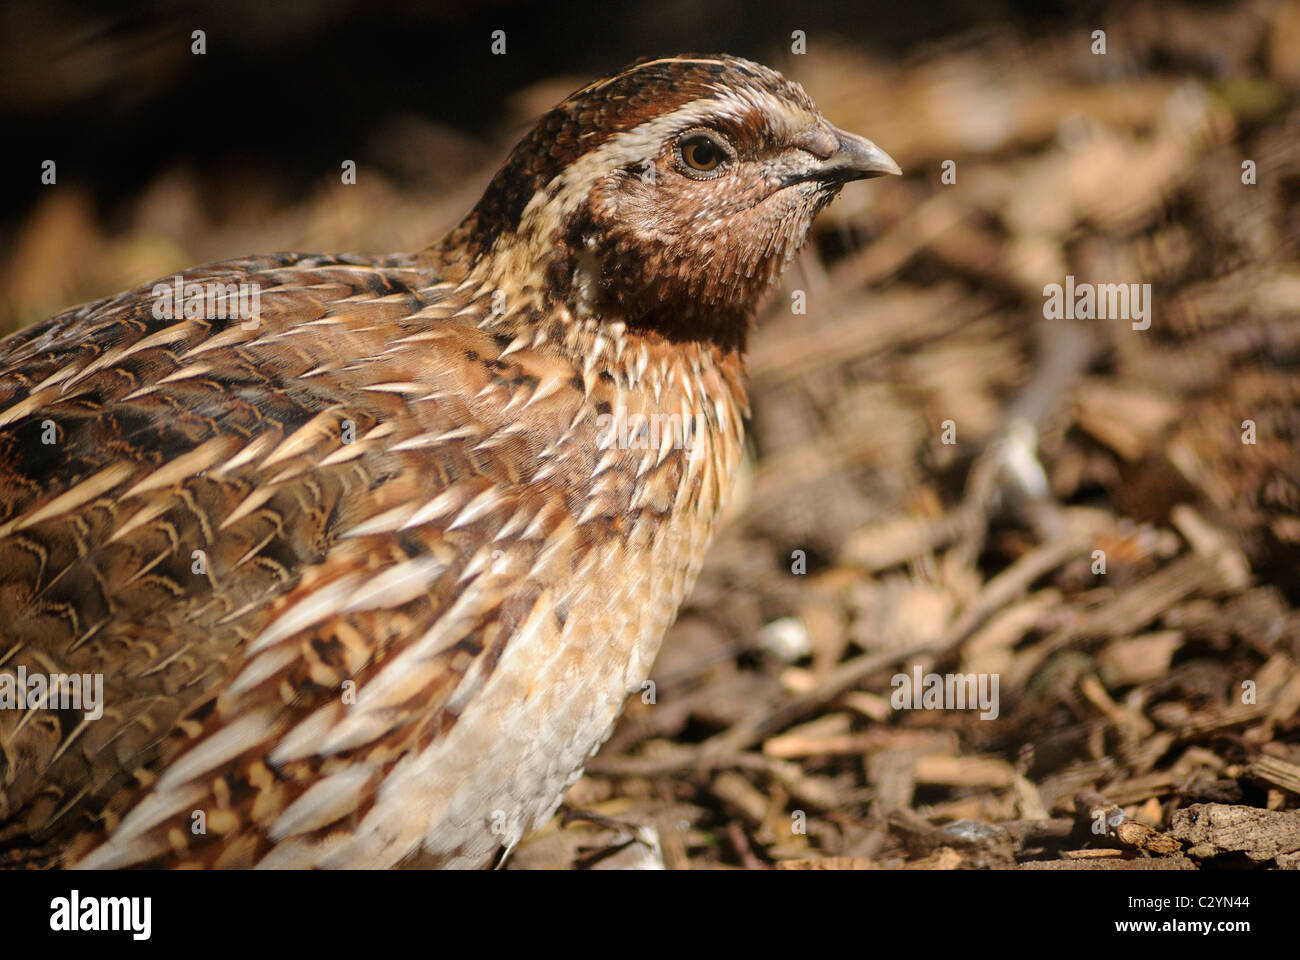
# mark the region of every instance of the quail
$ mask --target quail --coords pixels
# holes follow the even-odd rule
[[[472,211],[439,242],[417,253],[383,256],[284,254],[213,263],[67,312],[0,340],[0,706],[0,839],[0,862],[14,867],[485,867],[550,816],[648,673],[664,633],[693,584],[738,467],[747,408],[742,357],[758,299],[804,242],[814,217],[846,182],[900,171],[880,148],[825,121],[801,87],[756,62],[723,55],[648,59],[577,91],[545,115],[510,154]]]

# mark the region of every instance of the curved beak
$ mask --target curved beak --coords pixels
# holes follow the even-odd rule
[[[901,173],[900,167],[889,155],[869,140],[822,122],[806,130],[794,141],[794,145],[814,155],[820,162],[784,180],[783,187],[800,182],[817,181],[834,187],[851,181]]]
[[[888,154],[869,140],[849,132],[831,127],[837,143],[835,148],[817,168],[816,175],[821,179],[837,182],[845,182],[887,175],[901,175],[902,170]]]

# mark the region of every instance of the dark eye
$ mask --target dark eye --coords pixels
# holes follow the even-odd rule
[[[684,171],[689,175],[717,173],[718,169],[730,155],[722,145],[710,135],[700,132],[688,134],[681,139],[678,145],[678,151]]]

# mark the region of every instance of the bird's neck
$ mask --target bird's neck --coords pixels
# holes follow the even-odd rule
[[[629,335],[644,337],[646,344],[685,347],[718,357],[743,355],[755,312],[753,290],[738,298],[714,295],[706,300],[668,282],[648,290],[636,281],[639,271],[630,269],[607,251],[592,248],[578,232],[554,233],[546,237],[512,235],[485,248],[476,240],[472,216],[425,252],[445,279],[456,282],[471,299],[487,298],[506,333],[511,322],[528,324],[538,317],[561,317],[595,336],[601,329],[612,342]]]

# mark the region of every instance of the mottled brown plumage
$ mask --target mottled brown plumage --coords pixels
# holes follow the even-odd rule
[[[827,125],[801,90],[765,68],[733,57],[686,57],[644,62],[575,94],[538,122],[458,229],[424,253],[375,258],[289,254],[225,262],[187,272],[183,284],[254,284],[261,311],[230,319],[221,296],[158,316],[172,278],[63,314],[0,343],[0,671],[104,676],[103,717],[44,707],[0,711],[0,857],[10,863],[98,866],[480,866],[550,815],[648,671],[661,639],[695,578],[740,457],[745,411],[741,353],[758,296],[802,243],[812,219],[845,181],[898,170],[872,145]]]

